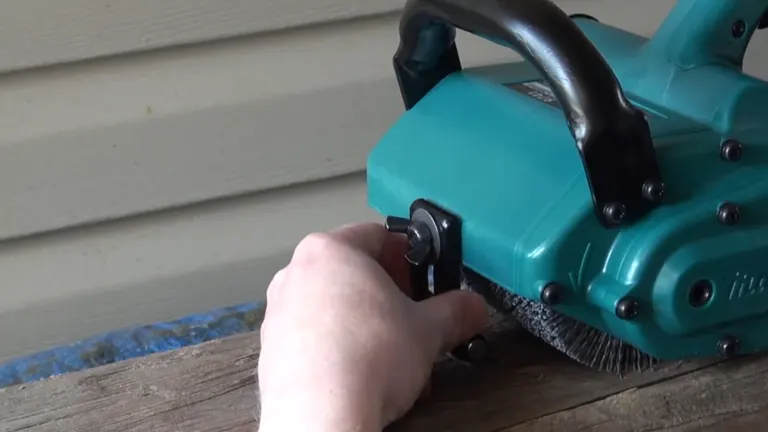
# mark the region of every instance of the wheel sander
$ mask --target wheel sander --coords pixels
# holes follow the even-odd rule
[[[650,39],[583,15],[568,15],[549,0],[408,0],[399,25],[400,42],[392,61],[406,110],[371,151],[367,163],[368,203],[387,219],[388,229],[408,235],[411,278],[418,300],[459,288],[481,291],[492,305],[515,317],[527,330],[584,365],[617,373],[651,367],[659,361],[721,355],[729,357],[768,349],[768,125],[768,83],[743,73],[743,57],[753,33],[767,25],[768,0],[679,0]],[[523,60],[463,69],[455,41],[456,31],[463,31],[510,49]]]

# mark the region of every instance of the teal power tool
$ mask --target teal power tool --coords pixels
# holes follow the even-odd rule
[[[753,33],[767,25],[768,0],[680,0],[650,39],[582,15],[569,16],[548,0],[409,0],[403,12],[394,66],[406,111],[370,152],[367,168],[369,205],[385,216],[390,230],[409,234],[412,282],[428,296],[468,286],[482,292],[516,316],[525,328],[583,364],[619,373],[652,366],[657,361],[716,355],[730,356],[768,349],[768,83],[742,73],[743,56]],[[463,70],[455,42],[457,28],[517,51],[522,61]]]

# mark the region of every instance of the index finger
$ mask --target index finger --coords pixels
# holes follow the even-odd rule
[[[363,223],[343,226],[331,231],[327,234],[348,246],[369,256],[379,264],[403,292],[410,297],[411,293],[409,269],[405,256],[408,249],[408,241],[405,235],[388,232],[384,225],[373,223]]]
[[[383,224],[371,222],[346,225],[329,231],[328,230],[327,234],[346,245],[367,255],[376,260],[378,259],[381,254],[384,243],[387,237],[391,234]]]

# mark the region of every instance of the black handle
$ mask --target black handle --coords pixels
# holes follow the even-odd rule
[[[606,227],[638,219],[652,209],[661,198],[664,186],[662,182],[649,127],[643,113],[628,102],[614,73],[599,52],[568,15],[548,0],[408,0],[400,24],[400,44],[393,61],[406,109],[410,109],[446,76],[462,69],[455,43],[455,30],[460,29],[511,48],[536,67],[549,85],[563,110],[586,171],[597,216]]]

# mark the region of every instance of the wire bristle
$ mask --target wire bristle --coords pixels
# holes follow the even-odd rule
[[[629,372],[641,372],[656,367],[658,360],[634,347],[604,332],[558,312],[541,303],[514,294],[468,271],[465,274],[465,285],[467,289],[477,292],[484,296],[492,307],[501,313],[514,317],[524,329],[551,346],[579,363],[599,371],[605,371],[623,376]]]

